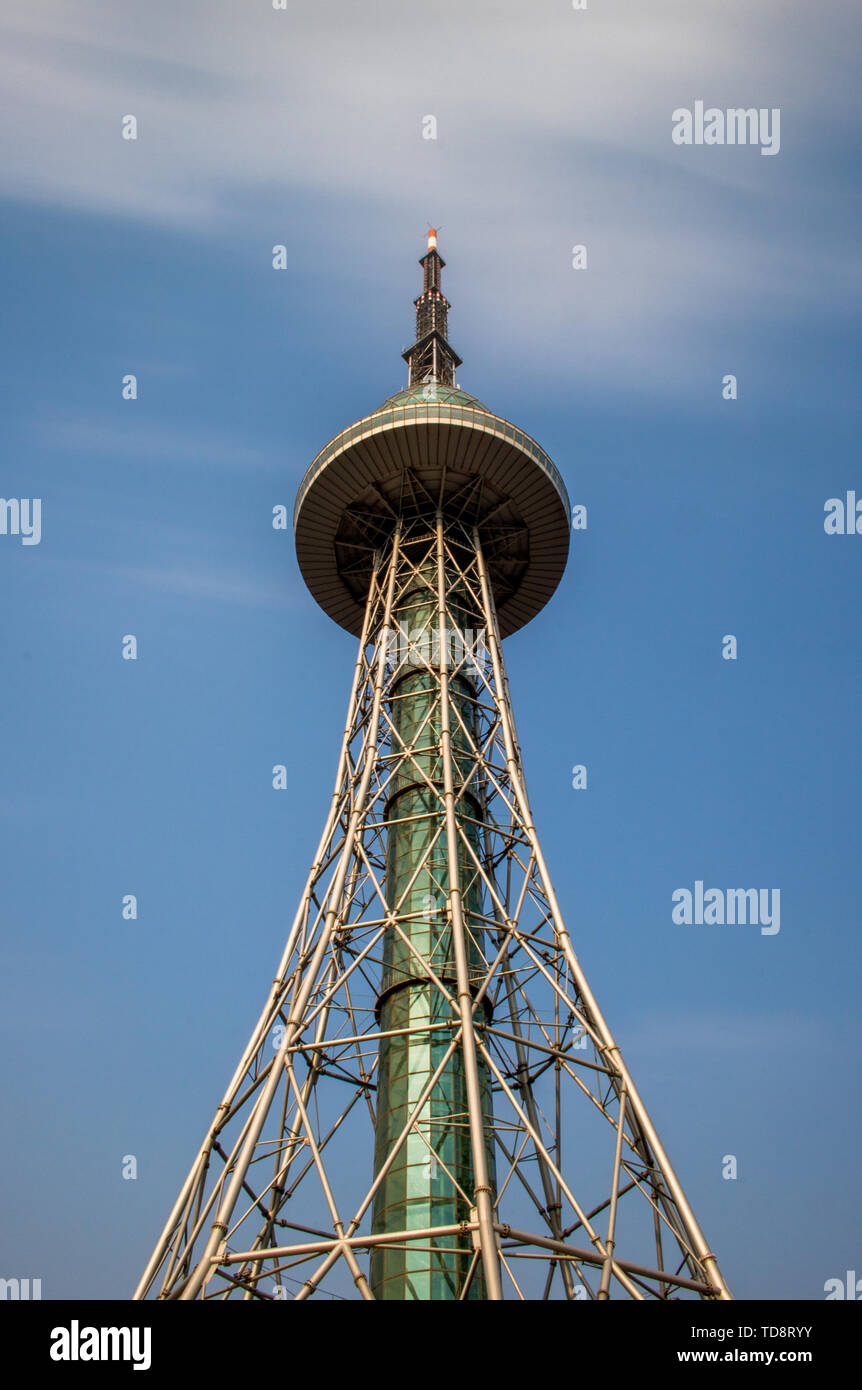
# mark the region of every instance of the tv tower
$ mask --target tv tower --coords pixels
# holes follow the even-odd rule
[[[574,952],[547,870],[529,803],[500,642],[540,612],[560,581],[568,556],[570,505],[560,473],[536,441],[457,386],[435,230],[430,229],[416,309],[416,342],[406,353],[409,386],[334,438],[316,457],[301,482],[294,513],[295,548],[305,581],[321,608],[359,640],[331,806],[269,995],[134,1296],[173,1299],[355,1297],[390,1300],[609,1299],[730,1299],[729,1291]]]

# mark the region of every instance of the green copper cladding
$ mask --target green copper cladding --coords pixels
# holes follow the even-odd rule
[[[381,1040],[376,1106],[375,1175],[380,1171],[428,1082],[444,1058],[459,1023],[455,1011],[431,976],[436,976],[454,999],[457,991],[449,896],[450,887],[441,789],[440,646],[437,606],[437,568],[433,545],[426,541],[405,550],[406,567],[417,565],[393,613],[397,626],[389,707],[396,743],[414,751],[397,770],[388,806],[386,897],[406,941],[391,926],[385,934],[378,1014],[381,1032],[394,1034]],[[373,1215],[374,1233],[449,1225],[470,1219],[474,1184],[463,1055],[460,1048],[448,1059],[417,1124],[401,1147],[376,1194]],[[455,1300],[460,1297],[474,1257],[470,1237],[423,1238],[401,1247],[376,1247],[371,1259],[370,1282],[376,1297],[387,1300]],[[476,780],[465,729],[474,729],[476,690],[468,658],[451,678],[452,754],[460,826],[478,855],[483,783]],[[471,981],[479,975],[482,897],[468,850],[460,845],[458,872],[468,934],[467,950]],[[449,626],[443,633],[455,669],[465,648],[483,644],[469,601],[447,574]],[[480,1262],[474,1271],[466,1298],[486,1298]],[[491,1116],[491,1100],[486,1071],[480,1070],[484,1115]],[[485,1132],[488,1164],[493,1186],[493,1150],[489,1125]],[[480,1007],[475,1022],[480,1030],[485,1016]]]

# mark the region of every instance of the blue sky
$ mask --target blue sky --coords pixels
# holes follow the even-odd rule
[[[426,226],[437,224],[461,386],[539,439],[588,513],[557,595],[505,648],[537,825],[576,949],[733,1291],[746,1298],[822,1299],[824,1281],[860,1266],[858,1065],[861,536],[826,537],[824,501],[862,487],[858,458],[859,161],[858,18],[849,4],[683,4],[439,3],[430,35],[418,7],[196,3],[37,3],[9,0],[2,20],[8,142],[2,170],[4,496],[44,499],[40,545],[1,535],[6,735],[2,784],[3,1241],[4,1277],[42,1277],[44,1296],[124,1297],[133,1287],[261,1006],[327,809],[355,650],[303,589],[289,533],[271,530],[272,506],[291,503],[305,467],[328,438],[402,387]],[[670,113],[695,102],[781,109],[781,151],[673,145]],[[700,879],[710,886],[780,888],[781,932],[672,924],[671,893]],[[271,789],[273,764],[287,765],[289,792]],[[123,894],[139,896],[138,921],[122,920]],[[138,141],[120,139],[124,114],[138,116]],[[120,659],[125,633],[138,636],[138,661]],[[139,1179],[122,1181],[122,1155],[137,1155]],[[126,372],[138,376],[139,400],[120,398]],[[738,661],[721,660],[725,633],[738,636]],[[573,764],[588,766],[588,790],[571,789]],[[572,270],[572,245],[588,246],[588,269]],[[738,400],[721,399],[724,374],[738,376]],[[271,269],[272,245],[287,246],[288,269]],[[727,1153],[738,1156],[737,1181],[720,1177]],[[437,116],[438,140],[421,138],[427,113]]]

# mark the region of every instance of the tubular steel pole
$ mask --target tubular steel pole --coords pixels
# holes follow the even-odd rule
[[[607,1254],[602,1270],[598,1300],[605,1300],[609,1298],[609,1288],[612,1269],[616,1218],[626,1103],[626,1091],[624,1085],[620,1092],[619,1110],[608,1223],[608,1234],[605,1242]]]
[[[499,1223],[496,1228],[502,1240],[528,1246],[532,1245],[554,1251],[575,1261],[594,1266],[602,1265],[601,1254],[531,1233]],[[713,1286],[687,1277],[653,1269],[646,1265],[623,1259],[615,1260],[614,1264],[617,1270],[626,1272],[636,1276],[658,1280],[662,1279],[674,1286],[708,1295]],[[638,1291],[638,1299],[645,1301],[643,1294]]]
[[[474,1168],[474,1189],[485,1280],[489,1301],[499,1301],[503,1297],[487,1158],[485,1133],[474,1026],[472,997],[469,982],[460,882],[461,877],[455,804],[450,716],[449,663],[449,642],[443,638],[447,628],[444,529],[442,512],[438,510],[436,527],[438,603],[438,643],[440,652],[441,756],[443,770],[449,893],[457,982],[458,1003],[461,1022],[464,1070],[467,1093],[472,1156]]]

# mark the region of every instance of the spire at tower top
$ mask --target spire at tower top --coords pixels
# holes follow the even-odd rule
[[[441,289],[441,273],[445,264],[437,249],[437,230],[432,227],[428,229],[426,254],[419,260],[423,270],[423,291],[414,302],[416,310],[416,343],[403,354],[409,370],[408,386],[425,383],[455,386],[455,370],[461,364],[461,360],[448,343],[448,310],[450,306]]]

